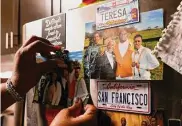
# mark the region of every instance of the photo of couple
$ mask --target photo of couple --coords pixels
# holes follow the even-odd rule
[[[163,67],[161,63],[152,52],[152,51],[160,36],[163,27],[163,23],[161,23],[162,13],[161,9],[141,14],[141,21],[137,26],[133,25],[129,25],[126,27],[122,27],[124,26],[104,30],[100,31],[95,31],[95,23],[86,23],[86,31],[84,57],[84,66],[85,74],[92,79],[96,79],[119,80],[162,80]],[[142,21],[142,17],[145,18],[145,21],[149,21],[152,19],[146,19],[145,15],[149,16],[154,14],[159,16],[154,18],[158,21],[154,24],[150,24],[141,30],[141,24],[146,22]]]

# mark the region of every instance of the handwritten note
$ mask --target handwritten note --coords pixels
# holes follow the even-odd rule
[[[42,37],[49,40],[53,45],[63,45],[63,47],[67,47],[66,46],[65,38],[66,39],[65,33],[66,35],[65,30],[65,14],[61,14],[53,16],[43,19],[45,20],[42,20]]]

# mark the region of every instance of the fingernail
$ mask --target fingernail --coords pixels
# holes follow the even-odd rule
[[[60,46],[55,46],[53,47],[57,50],[61,50],[62,47]]]
[[[74,103],[78,103],[80,98],[77,97]]]

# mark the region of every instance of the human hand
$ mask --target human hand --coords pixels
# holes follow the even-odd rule
[[[54,68],[56,68],[59,63],[62,68],[66,67],[63,60],[48,60],[44,62],[40,63],[36,63],[36,53],[41,53],[45,55],[51,54],[49,53],[52,51],[57,51],[61,49],[61,47],[55,46],[54,46],[47,40],[36,36],[32,36],[28,41],[24,43],[21,47],[16,53],[14,59],[13,73],[11,79],[12,82],[15,87],[16,91],[22,96],[29,91],[28,90],[30,89],[37,84],[42,74],[46,73],[46,72],[50,71]]]
[[[135,63],[136,68],[139,69],[140,68],[140,64],[139,63]]]
[[[75,101],[74,105],[71,106],[71,107],[61,110],[56,116],[52,122],[50,126],[97,126],[97,122],[96,109],[93,105],[86,105],[86,107],[84,109],[84,114],[82,114],[82,103],[80,99],[79,99]]]
[[[103,56],[104,55],[104,51],[102,51],[101,53],[100,51],[100,56]]]
[[[132,67],[135,67],[135,62],[132,62]]]

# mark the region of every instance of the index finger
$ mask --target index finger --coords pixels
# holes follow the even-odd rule
[[[31,43],[25,47],[23,49],[29,52],[30,53],[34,53],[32,54],[37,53],[47,53],[52,51],[54,51],[52,52],[57,51],[61,49],[61,47],[57,48],[59,47],[51,45],[41,42],[43,41],[36,41],[33,43]]]
[[[50,45],[52,45],[49,40],[45,39],[41,37],[36,36],[32,36],[31,38],[22,45],[22,47],[25,47],[30,44],[37,41],[37,40],[47,44]]]

